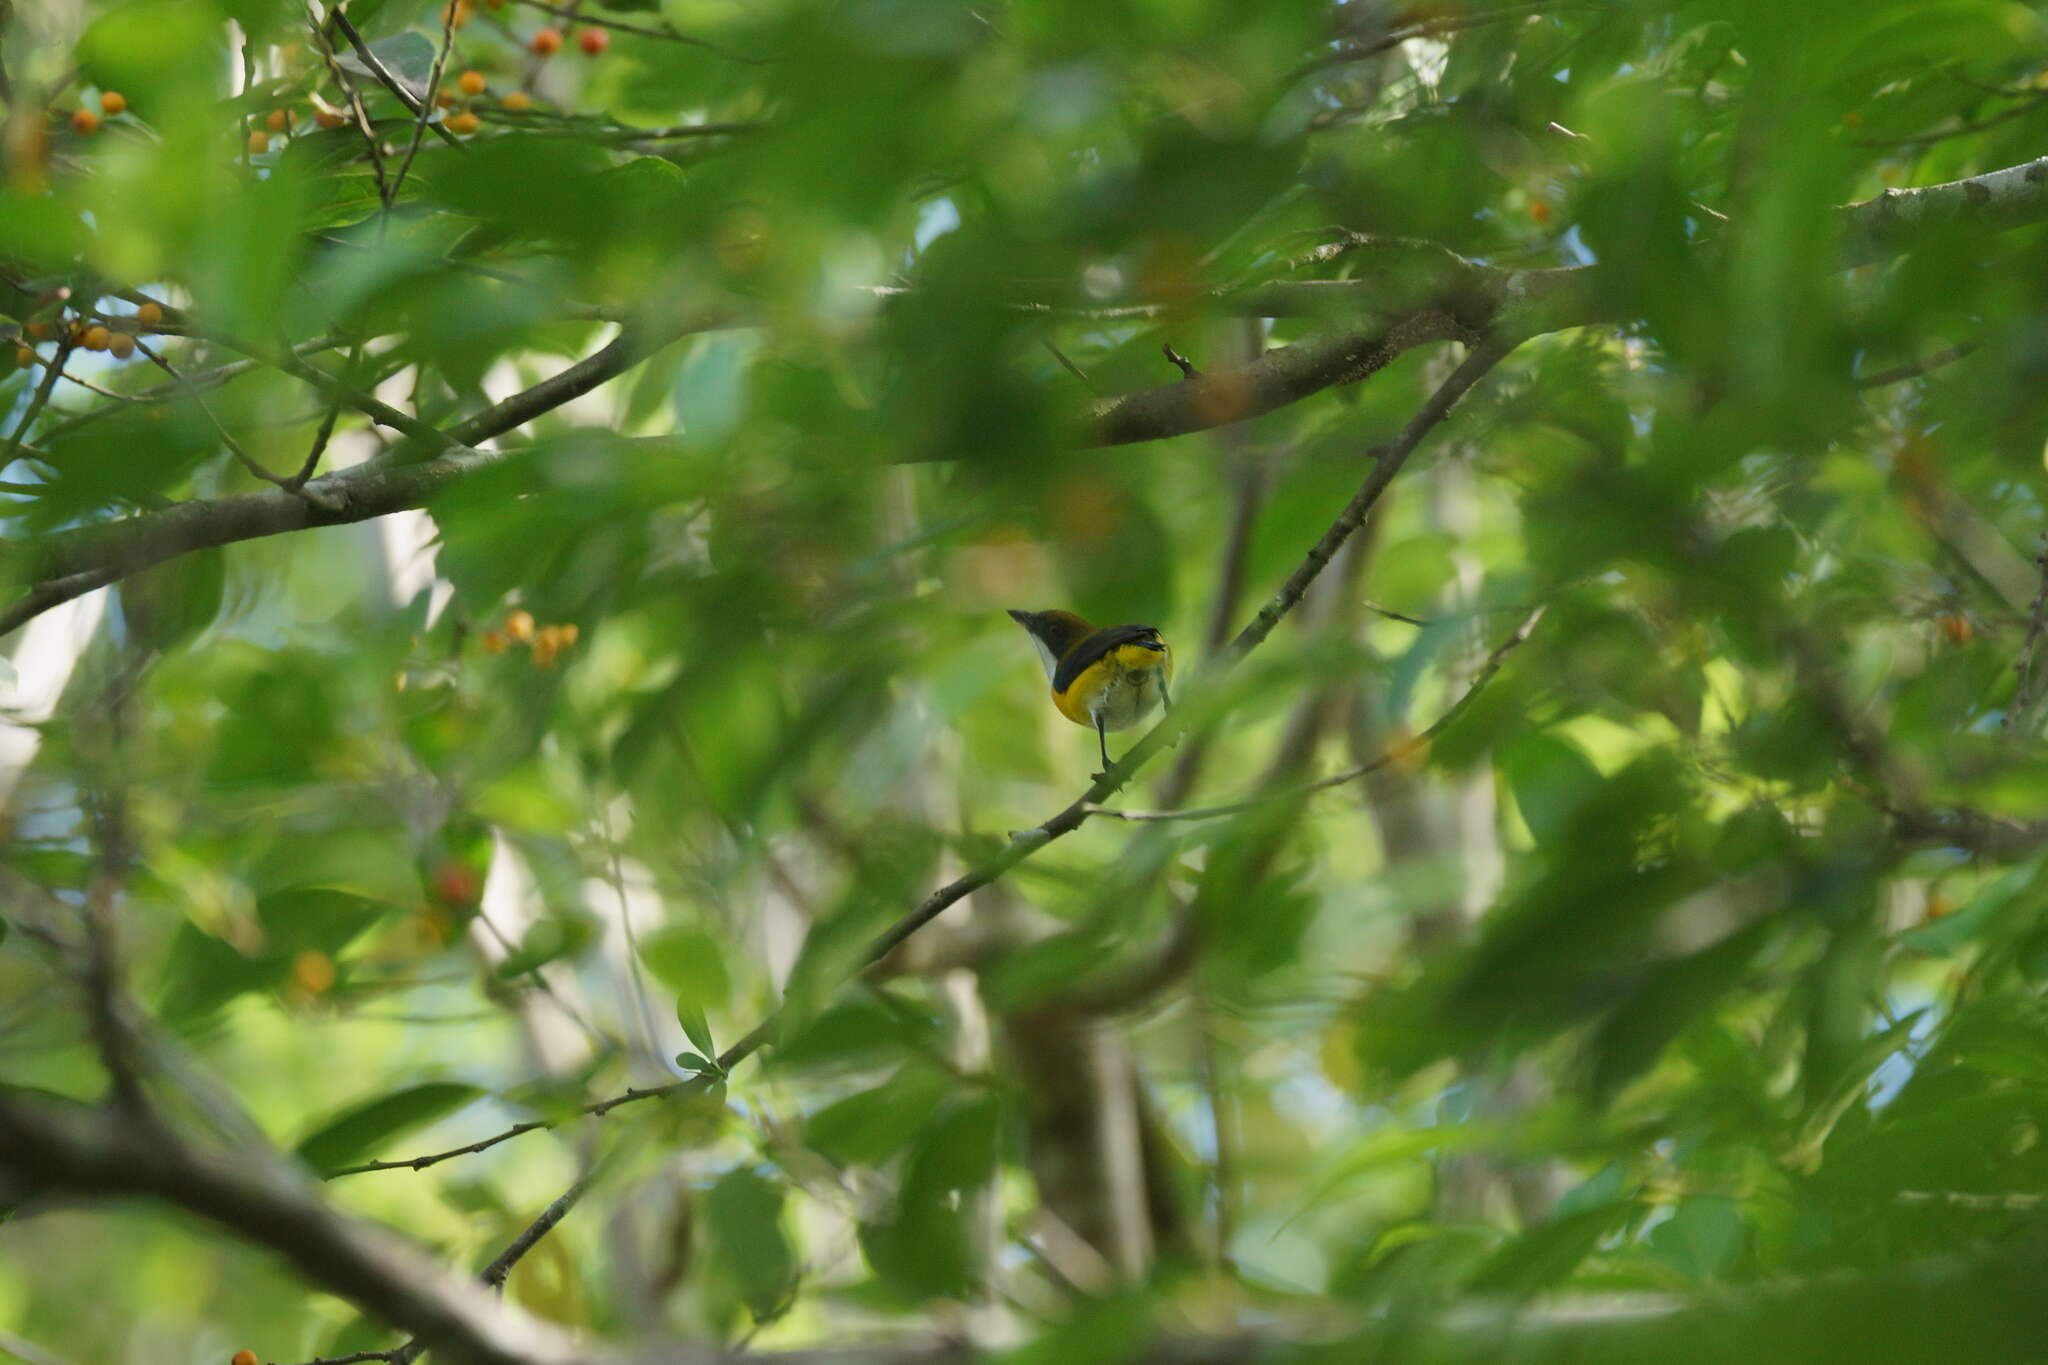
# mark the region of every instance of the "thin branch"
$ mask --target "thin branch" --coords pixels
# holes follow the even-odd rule
[[[511,1271],[520,1259],[566,1217],[592,1185],[597,1172],[594,1168],[581,1176],[513,1240],[479,1275],[480,1282],[495,1291],[501,1291]],[[418,1337],[383,1355],[394,1365],[408,1365],[427,1349],[427,1343]]]
[[[379,194],[380,203],[388,208],[396,198],[385,168],[380,141],[355,81],[336,56],[327,23],[322,21],[312,0],[306,0],[310,28],[327,69],[346,99],[354,124],[362,134]],[[338,7],[340,0],[329,0]]]
[[[167,359],[138,338],[135,344],[137,349],[176,383],[183,386],[213,427],[230,453],[253,476],[319,506],[324,506],[313,493],[300,486],[302,482],[272,473],[245,450],[213,411],[201,392],[189,385]]]
[[[2008,733],[2022,732],[2035,737],[2039,727],[2039,713],[2044,697],[2048,695],[2048,639],[2048,536],[2044,536],[2036,561],[2040,576],[2040,585],[2030,605],[2027,626],[2014,667],[2017,675],[2015,693],[2006,710],[2003,727]]]
[[[1870,148],[1920,146],[1929,146],[1952,139],[1976,134],[2040,111],[2048,95],[2035,91],[2025,103],[1973,123],[1966,123],[1948,130],[1886,139],[1863,138],[1855,140],[1853,145]]]
[[[746,56],[704,39],[672,29],[657,29],[575,10],[543,0],[519,0],[523,5],[581,24],[605,28],[638,36],[696,46],[731,60],[751,65],[765,64],[768,59]]]
[[[333,3],[330,9],[330,21],[345,37],[366,69],[395,97],[406,110],[418,117],[424,109],[432,109],[431,99],[424,103],[412,95],[375,54],[345,14],[340,3]],[[427,123],[428,127],[449,146],[460,146],[459,139],[438,123]]]
[[[1360,43],[1349,43],[1327,52],[1296,69],[1289,77],[1295,79],[1328,67],[1367,60],[1415,39],[1441,36],[1550,10],[1583,7],[1558,0],[1533,0],[1533,2],[1470,13],[1448,15],[1401,25],[1372,40]]]
[[[10,464],[18,453],[27,434],[39,414],[47,403],[72,349],[68,334],[59,342],[56,356],[48,364],[37,389],[0,456],[0,467]]]
[[[1854,379],[1854,386],[1861,391],[1884,387],[1918,377],[1962,359],[1982,348],[1984,342],[1972,340],[1936,352],[1920,360],[1904,364]]]
[[[298,470],[285,485],[291,491],[297,492],[313,477],[332,437],[344,400],[338,387],[330,396],[319,426],[314,436],[307,455]],[[362,356],[364,346],[359,340],[345,363],[345,372],[352,375]]]
[[[1361,523],[1422,440],[1445,417],[1460,398],[1518,344],[1515,340],[1492,336],[1474,348],[1409,422],[1395,442],[1379,453],[1375,466],[1345,509],[1279,591],[1233,641],[1226,654],[1233,660],[1243,657],[1265,639],[1277,623],[1295,605],[1340,546]]]
[[[1092,394],[1098,392],[1095,385],[1083,371],[1048,338],[1041,338],[1041,344],[1065,370],[1089,389]]]
[[[406,153],[395,174],[380,229],[388,222],[390,208],[400,193],[419,150],[425,131],[434,113],[436,99],[448,56],[453,47],[455,23],[459,8],[457,0],[448,0],[444,6],[441,42],[431,67],[425,94],[418,109]]]
[[[1352,782],[1395,763],[1411,761],[1426,753],[1431,741],[1463,712],[1499,671],[1507,655],[1526,641],[1546,609],[1538,607],[1489,655],[1459,699],[1423,731],[1394,743],[1376,758],[1342,772],[1309,783],[1221,805],[1180,810],[1138,810],[1103,807],[1091,808],[1090,815],[1132,822],[1150,822],[1209,819],[1238,814],[1282,802],[1289,802]]]

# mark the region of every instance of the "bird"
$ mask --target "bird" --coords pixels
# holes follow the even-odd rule
[[[1171,707],[1172,652],[1156,627],[1138,623],[1098,628],[1076,614],[1062,609],[1034,612],[1011,609],[1008,614],[1029,634],[1047,674],[1055,707],[1071,722],[1096,729],[1105,774],[1113,765],[1107,751],[1106,732],[1136,726],[1158,706]]]

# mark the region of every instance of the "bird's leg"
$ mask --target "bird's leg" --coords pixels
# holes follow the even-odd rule
[[[1113,764],[1107,752],[1106,743],[1106,734],[1101,716],[1099,711],[1095,718],[1103,770],[1095,775],[1096,780],[1106,777]]]

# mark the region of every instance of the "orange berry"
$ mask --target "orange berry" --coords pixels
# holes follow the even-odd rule
[[[139,305],[135,316],[137,324],[143,331],[154,331],[163,321],[163,309],[152,300]]]
[[[343,126],[346,120],[342,113],[323,107],[317,107],[314,116],[317,125],[324,129],[331,129]]]
[[[136,338],[127,332],[110,332],[108,339],[108,352],[118,359],[127,359],[134,355],[137,347]]]
[[[36,352],[25,344],[16,348],[15,355],[15,362],[19,368],[27,368],[36,363],[38,358]]]
[[[86,329],[81,339],[81,343],[86,349],[94,351],[105,351],[109,349],[111,338],[110,330],[103,325],[95,324]]]
[[[512,91],[503,96],[500,102],[502,108],[509,111],[521,111],[531,108],[534,102],[532,96],[523,91]]]
[[[111,116],[123,113],[127,107],[125,98],[120,92],[109,90],[101,92],[100,99],[101,110],[107,115]]]
[[[452,107],[457,103],[458,97],[454,91],[443,89],[436,92],[435,102],[439,107],[446,108]]]
[[[481,95],[487,87],[486,77],[479,71],[471,69],[463,71],[458,78],[457,84],[462,93],[469,96]]]
[[[530,612],[522,609],[515,609],[507,614],[504,624],[505,633],[510,639],[522,643],[531,642],[535,637],[535,619]]]
[[[586,27],[578,33],[578,45],[585,55],[594,57],[602,54],[609,45],[609,33],[602,28]]]
[[[542,668],[551,668],[556,660],[558,647],[553,637],[549,636],[535,641],[532,650],[532,655],[535,665]]]
[[[309,949],[301,952],[294,958],[291,971],[295,982],[308,993],[316,995],[324,993],[334,985],[336,978],[335,965],[325,952]],[[252,1363],[254,1358],[250,1352]]]
[[[469,0],[454,0],[451,4],[443,8],[442,15],[443,21],[455,27],[461,27],[472,17],[473,7]]]
[[[74,111],[70,117],[70,125],[75,132],[81,135],[91,135],[98,130],[100,123],[99,115],[90,109],[81,108]]]
[[[1959,613],[1946,613],[1939,618],[1939,626],[1948,643],[1955,646],[1967,645],[1974,638],[1974,626],[1967,617]]]
[[[532,52],[543,57],[550,56],[561,48],[564,38],[559,30],[552,28],[542,28],[534,33],[528,44]]]
[[[1531,201],[1528,207],[1528,214],[1533,223],[1540,225],[1547,223],[1550,219],[1552,211],[1551,206],[1548,201],[1541,199],[1536,199]]]
[[[260,129],[250,131],[247,141],[248,152],[253,155],[260,155],[266,153],[269,149],[270,141],[268,133]]]
[[[580,628],[574,623],[566,623],[555,627],[559,638],[564,646],[572,646],[577,642],[580,635]]]
[[[463,111],[449,116],[443,121],[449,131],[460,136],[471,136],[481,129],[481,118],[473,112]]]
[[[245,1348],[235,1352],[231,1360],[231,1365],[259,1365],[258,1358],[254,1352]]]
[[[504,634],[496,630],[484,630],[480,638],[482,647],[488,654],[501,654],[508,648],[509,642]]]
[[[37,320],[29,323],[26,329],[27,335],[32,339],[38,341],[52,340],[56,335],[56,327],[52,322],[45,320]]]

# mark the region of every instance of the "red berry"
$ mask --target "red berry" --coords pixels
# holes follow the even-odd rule
[[[578,43],[581,50],[585,55],[594,57],[602,54],[607,48],[609,41],[609,33],[602,28],[586,27],[578,33]]]
[[[535,32],[529,43],[531,51],[542,57],[550,56],[561,48],[564,38],[559,30],[552,28],[544,28]]]
[[[433,888],[435,896],[446,906],[465,908],[474,905],[480,896],[482,889],[481,882],[474,870],[465,864],[451,860],[440,864],[433,873]]]

